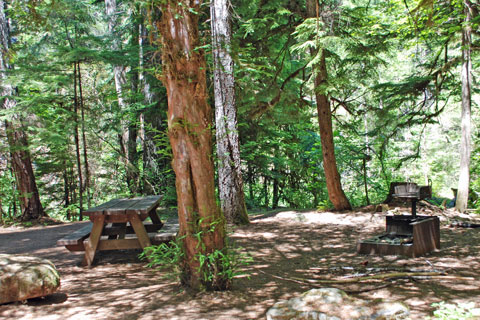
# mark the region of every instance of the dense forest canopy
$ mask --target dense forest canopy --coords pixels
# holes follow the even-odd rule
[[[391,181],[413,181],[423,185],[432,181],[434,196],[452,198],[459,181],[462,122],[463,67],[469,67],[471,116],[470,208],[476,208],[475,196],[480,190],[478,111],[480,104],[479,79],[479,4],[469,0],[388,0],[323,0],[319,1],[258,0],[231,2],[231,33],[229,49],[234,65],[235,91],[242,177],[247,209],[287,207],[300,208],[331,207],[325,173],[320,130],[324,119],[317,112],[318,99],[323,97],[331,111],[334,154],[343,190],[351,205],[357,206],[384,201]],[[15,153],[25,152],[19,159],[30,158],[43,212],[57,218],[78,220],[84,208],[112,198],[161,193],[165,206],[176,206],[175,176],[171,166],[172,151],[167,132],[167,92],[163,83],[161,33],[161,1],[95,1],[79,0],[15,1],[3,1],[1,86],[3,103],[0,112],[0,211],[2,220],[24,216],[22,198],[32,197],[20,188]],[[214,106],[214,61],[212,53],[209,3],[205,3],[197,10],[201,45],[192,50],[204,52],[207,60],[207,91],[209,105]],[[25,140],[14,141],[9,132],[23,133]],[[319,70],[323,70],[325,76],[319,80]]]

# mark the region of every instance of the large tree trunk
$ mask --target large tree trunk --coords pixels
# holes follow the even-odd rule
[[[18,119],[14,119],[10,122],[6,122],[6,130],[11,153],[12,167],[15,174],[19,195],[21,210],[22,211],[21,220],[25,221],[37,219],[46,215],[41,204],[32,166],[27,137]],[[10,99],[5,99],[3,106],[9,108],[7,105],[12,103],[15,104],[16,102]]]
[[[19,193],[20,203],[22,212],[21,219],[25,221],[39,218],[46,215],[41,204],[33,170],[29,148],[28,140],[20,116],[14,115],[10,121],[6,121],[5,126],[6,132],[11,154],[12,168],[14,172]],[[1,107],[5,109],[13,109],[16,105],[16,101],[12,98],[15,94],[15,90],[11,85],[7,83],[7,70],[12,68],[8,62],[8,53],[10,45],[10,37],[9,26],[5,11],[6,5],[4,1],[0,0],[0,39],[1,43],[0,58],[0,91],[3,98]]]
[[[320,62],[317,70],[318,72],[315,77],[315,85],[316,91],[315,95],[317,104],[318,119],[320,131],[323,159],[323,164],[329,198],[336,210],[350,210],[351,206],[342,188],[340,176],[337,168],[333,138],[332,115],[330,105],[326,95],[318,92],[317,88],[321,87],[327,78],[327,74],[325,58],[325,51],[322,49]]]
[[[216,203],[214,180],[214,168],[212,158],[212,137],[211,132],[212,118],[211,109],[207,102],[206,81],[206,65],[203,52],[199,49],[198,14],[202,1],[194,0],[179,1],[168,0],[161,2],[162,18],[159,28],[162,35],[162,55],[163,81],[167,90],[168,100],[168,120],[169,136],[173,154],[173,166],[176,176],[176,183],[179,221],[180,227],[178,237],[183,239],[184,258],[181,264],[183,283],[193,288],[221,289],[226,284],[219,278],[204,280],[201,276],[205,269],[199,270],[200,264],[198,255],[206,255],[224,248],[225,237],[224,222]]]
[[[460,170],[456,203],[456,210],[460,212],[465,212],[467,208],[468,202],[470,176],[469,173],[470,168],[471,148],[471,70],[471,58],[471,14],[469,6],[469,1],[464,1],[465,21],[462,37],[462,59],[463,57],[461,79],[462,77],[462,95],[461,132],[460,155]]]
[[[211,13],[211,23],[214,72],[215,109],[216,127],[216,138],[218,162],[219,195],[222,210],[228,222],[236,224],[245,224],[249,223],[245,202],[242,177],[237,124],[237,113],[235,101],[235,85],[232,58],[230,54],[231,34],[229,6],[229,0],[212,0],[210,5]]]
[[[351,206],[342,188],[341,181],[336,162],[333,136],[332,115],[329,101],[327,95],[319,91],[322,86],[327,80],[328,73],[327,72],[325,56],[325,50],[319,47],[320,61],[314,67],[313,65],[315,94],[322,147],[323,160],[323,164],[329,198],[336,210],[350,210]],[[310,18],[318,18],[319,13],[318,0],[307,0],[307,13]]]

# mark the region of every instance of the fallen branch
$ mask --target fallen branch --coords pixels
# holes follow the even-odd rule
[[[282,280],[296,283],[308,286],[314,288],[323,288],[324,286],[314,284],[309,281],[299,280],[292,278],[287,278],[278,276],[271,274],[268,273],[261,270],[257,270],[260,272],[274,278]],[[354,294],[372,291],[382,289],[390,286],[394,284],[395,284],[394,280],[393,282],[388,282],[388,283],[373,287],[361,289],[359,290],[352,290],[343,288],[339,288],[349,294]]]
[[[476,281],[476,279],[472,277],[452,276],[445,275],[441,275],[439,276],[424,276],[426,277],[418,276],[414,277],[415,280],[452,280],[471,281]]]
[[[435,272],[444,273],[446,272],[436,269],[427,259],[426,262],[430,265],[431,269],[412,268],[410,269],[405,268],[385,267],[348,267],[342,266],[336,267],[338,266],[328,268],[312,267],[307,270],[313,270],[317,272],[321,270],[322,271],[333,272],[337,271],[350,272],[354,272],[359,273],[357,272],[369,273],[392,272],[403,272],[416,273]]]
[[[443,272],[395,272],[391,273],[370,275],[345,278],[343,279],[327,279],[323,278],[319,279],[310,279],[292,278],[294,277],[287,278],[274,275],[266,272],[262,270],[257,270],[260,272],[268,275],[275,278],[295,282],[301,284],[322,284],[333,283],[344,284],[364,282],[395,279],[410,278],[426,279],[434,277],[440,279],[474,280],[474,278],[460,277],[452,276],[448,276]]]
[[[344,279],[319,279],[309,280],[318,283],[350,283],[367,282],[373,280],[373,281],[382,280],[398,279],[405,278],[423,277],[430,276],[441,276],[445,274],[441,272],[392,272],[394,273],[379,274],[369,275],[350,278]]]
[[[341,289],[348,293],[358,293],[377,290],[390,286],[396,282],[390,280],[406,279],[417,280],[452,280],[471,281],[475,281],[475,278],[471,277],[451,276],[448,275],[444,272],[397,272],[382,274],[378,274],[366,276],[361,276],[353,278],[341,279],[305,279],[289,277],[283,277],[271,274],[259,269],[258,271],[273,278],[296,283],[315,288],[322,288],[326,284],[333,285],[346,284],[344,285],[353,284],[361,284],[375,282],[383,282],[382,285],[371,288],[367,288],[358,290]],[[383,283],[387,279],[388,283]]]

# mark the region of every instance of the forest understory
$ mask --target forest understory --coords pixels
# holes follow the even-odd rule
[[[54,244],[59,238],[84,224],[80,222],[23,229],[16,227],[0,228],[0,251],[8,253],[26,253],[51,259],[56,265],[62,277],[61,290],[49,297],[0,306],[0,317],[10,319],[159,319],[262,319],[269,308],[278,300],[292,298],[314,287],[337,287],[355,296],[367,299],[382,299],[403,301],[411,308],[411,319],[423,319],[435,309],[431,304],[442,301],[450,303],[474,302],[480,305],[480,258],[478,254],[480,247],[480,229],[451,227],[453,211],[432,210],[419,205],[419,214],[435,214],[441,218],[441,250],[422,257],[408,258],[397,256],[369,256],[356,254],[356,241],[385,232],[385,213],[374,212],[374,206],[338,213],[329,212],[276,210],[252,216],[250,225],[235,228],[230,238],[254,259],[246,269],[250,277],[243,276],[235,279],[232,291],[194,293],[183,288],[176,281],[163,278],[164,274],[145,267],[146,263],[138,260],[138,251],[100,252],[95,266],[91,269],[80,267],[81,254],[74,254]],[[386,274],[412,271],[421,272],[439,272],[438,276],[418,278],[406,277],[354,283],[319,283],[324,279],[340,280],[350,278],[358,274]],[[409,207],[391,207],[395,210],[408,214]],[[465,215],[469,220],[475,221],[472,215]]]

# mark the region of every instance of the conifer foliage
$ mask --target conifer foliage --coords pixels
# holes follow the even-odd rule
[[[217,202],[230,223],[248,222],[247,211],[284,207],[342,209],[383,201],[392,181],[411,180],[424,185],[431,179],[435,195],[453,199],[452,189],[458,189],[458,211],[476,208],[480,177],[478,165],[478,123],[479,5],[471,0],[439,1],[402,0],[374,1],[327,0],[302,2],[286,0],[214,1],[200,5],[182,1],[170,19],[173,26],[188,14],[192,19],[185,32],[198,31],[194,42],[168,40],[164,20],[168,1],[123,1],[48,0],[44,1],[3,1],[1,66],[0,151],[0,214],[3,221],[36,219],[44,215],[66,220],[79,220],[83,209],[113,198],[162,193],[165,206],[177,206],[182,192],[178,192],[180,172],[195,172],[196,165],[208,171],[208,178],[192,181],[191,190],[205,184],[209,207],[217,218]],[[191,148],[201,145],[208,157],[189,161],[180,169],[176,157],[182,145],[176,138],[180,131],[191,140]],[[206,58],[189,65],[181,55]],[[172,103],[185,108],[179,115],[171,113]],[[170,74],[177,82],[165,81]],[[181,53],[166,52],[169,47]],[[216,23],[225,21],[219,30]]]

